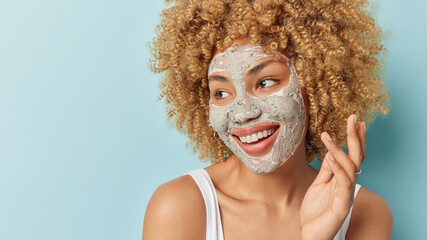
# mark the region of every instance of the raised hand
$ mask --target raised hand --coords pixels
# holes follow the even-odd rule
[[[302,239],[332,240],[342,225],[349,212],[354,200],[354,191],[358,172],[364,159],[366,142],[365,127],[365,123],[363,122],[357,125],[357,115],[351,115],[347,121],[347,137],[348,155],[331,139],[328,133],[323,132],[321,138],[328,150],[323,161],[317,177],[307,191],[303,200],[300,211],[300,221],[302,229]]]

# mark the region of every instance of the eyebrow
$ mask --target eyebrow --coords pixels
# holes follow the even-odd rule
[[[227,78],[223,77],[225,76],[217,75],[212,75],[214,76],[210,76],[208,79],[208,80],[213,81],[227,82],[228,81]]]
[[[276,59],[271,59],[266,61],[265,61],[261,63],[250,69],[248,73],[246,74],[250,76],[250,75],[254,75],[261,71],[263,69],[268,65],[274,62],[281,62],[280,60]]]

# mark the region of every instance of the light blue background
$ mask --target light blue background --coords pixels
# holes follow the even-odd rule
[[[159,1],[123,1],[79,0],[58,1],[0,0],[0,239],[140,239],[145,209],[151,195],[157,186],[194,169],[206,166],[186,146],[186,138],[167,126],[164,103],[157,101],[159,76],[150,73],[148,66],[149,51],[146,43],[154,37],[154,26],[159,23],[159,14],[164,5]],[[426,80],[427,4],[421,0],[403,1],[383,0],[378,9],[378,22],[393,33],[385,44],[389,52],[385,81],[390,88],[391,112],[388,117],[378,120],[368,131],[367,155],[359,181],[363,186],[378,193],[387,200],[394,214],[394,239],[420,239],[427,236],[426,220],[427,178],[425,172],[427,165],[425,153],[426,148],[427,88]]]

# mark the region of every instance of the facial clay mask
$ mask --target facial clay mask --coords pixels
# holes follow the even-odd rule
[[[291,74],[288,85],[277,91],[267,96],[259,97],[252,96],[247,92],[245,84],[245,71],[251,64],[260,59],[273,56],[265,53],[259,45],[252,46],[248,45],[236,45],[229,48],[224,52],[216,55],[212,60],[209,67],[208,75],[218,72],[226,72],[230,74],[232,82],[236,90],[236,94],[232,103],[224,106],[215,106],[210,99],[210,124],[224,143],[246,166],[251,171],[258,174],[264,174],[269,173],[277,169],[292,156],[303,137],[304,129],[306,124],[304,104],[300,88],[298,86],[296,70],[287,57],[279,53],[279,56],[286,60],[287,64],[291,70]],[[261,135],[258,132],[250,133],[251,138],[246,138],[242,142],[238,137],[230,135],[233,129],[237,128],[242,129],[264,124],[268,125],[275,124],[280,127],[271,135],[268,131]],[[266,141],[270,138],[276,137],[273,146],[269,152],[262,156],[253,156],[254,154],[248,154],[241,146],[257,144],[257,136]]]

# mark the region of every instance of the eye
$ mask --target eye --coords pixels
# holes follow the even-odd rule
[[[270,79],[263,79],[259,81],[257,85],[259,86],[257,87],[263,88],[267,88],[275,85],[278,84],[278,80]]]
[[[228,92],[224,91],[216,91],[213,96],[214,96],[214,98],[218,99],[222,99],[228,97],[230,94]]]

